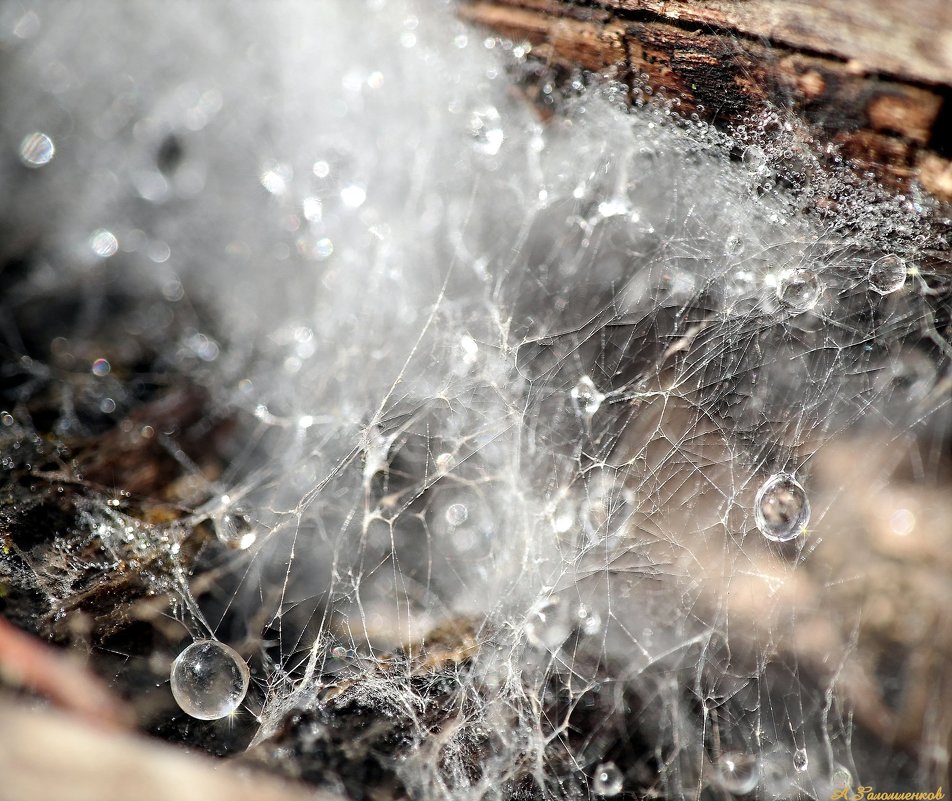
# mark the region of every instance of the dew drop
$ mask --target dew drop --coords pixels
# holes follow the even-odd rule
[[[593,789],[596,794],[603,796],[614,796],[620,793],[623,787],[623,774],[614,762],[607,762],[599,765],[596,769],[593,784]]]
[[[49,163],[55,155],[55,147],[51,138],[43,132],[35,132],[26,136],[22,141],[19,148],[19,155],[23,164],[31,168],[39,168]]]
[[[216,535],[220,542],[232,548],[244,550],[250,547],[256,541],[256,534],[245,517],[240,514],[234,514],[225,512],[215,517],[214,524]]]
[[[890,294],[902,288],[905,283],[907,272],[906,262],[894,255],[888,255],[879,259],[871,265],[868,275],[869,286],[872,290],[882,295]]]
[[[464,504],[458,503],[454,503],[447,508],[445,514],[445,518],[448,524],[454,527],[459,526],[466,522],[468,515],[468,509]]]
[[[583,376],[571,391],[571,398],[579,413],[591,418],[598,410],[606,395],[599,392],[591,378],[587,376]]]
[[[735,752],[729,752],[722,755],[718,764],[718,782],[723,789],[735,795],[743,795],[751,792],[757,785],[759,781],[759,765],[755,758],[747,754]]]
[[[576,616],[579,622],[582,633],[588,636],[592,636],[601,632],[601,618],[599,614],[584,604],[580,604],[576,611]]]
[[[469,131],[473,141],[473,147],[479,152],[493,157],[499,152],[504,139],[504,135],[498,110],[493,105],[483,105],[474,110],[471,114],[469,120]]]
[[[578,504],[573,497],[566,495],[558,499],[555,504],[552,511],[552,522],[554,530],[560,534],[564,534],[570,531],[575,524],[577,515]]]
[[[797,772],[803,772],[807,770],[809,762],[807,753],[804,748],[798,748],[793,755],[793,763],[794,767]]]
[[[851,787],[853,781],[852,776],[849,770],[841,765],[834,765],[831,774],[830,780],[832,789],[837,790],[847,789]]]
[[[793,539],[803,532],[810,519],[810,504],[805,490],[797,480],[784,472],[771,476],[759,489],[756,496],[754,508],[756,525],[764,537],[772,541],[783,542]]]
[[[454,468],[456,460],[452,453],[445,452],[438,455],[435,460],[437,469],[441,472],[448,472]]]
[[[116,254],[118,250],[118,241],[115,235],[111,232],[105,229],[98,229],[92,233],[89,239],[89,245],[95,254],[102,258],[108,258]]]
[[[727,237],[724,244],[725,253],[729,255],[736,255],[742,253],[745,247],[744,239],[739,234],[732,234]]]
[[[341,189],[340,193],[341,201],[347,208],[356,209],[363,205],[366,199],[366,191],[363,186],[356,184],[348,184]]]
[[[312,257],[318,261],[325,261],[333,255],[334,249],[333,241],[330,238],[324,237],[316,241],[311,252]]]
[[[901,351],[892,356],[885,368],[880,371],[874,383],[875,390],[889,403],[901,406],[920,402],[926,398],[935,383],[937,370],[931,360],[921,350],[910,349]]]
[[[222,643],[212,640],[197,640],[180,653],[173,663],[171,671],[171,690],[176,701],[182,710],[192,717],[203,720],[215,720],[226,716],[235,711],[244,699],[249,685],[250,673],[246,663],[234,649]]]
[[[263,166],[259,176],[259,180],[262,186],[270,193],[274,195],[281,195],[287,192],[293,177],[293,172],[290,165],[275,161],[270,161]]]
[[[759,172],[766,166],[767,160],[766,155],[762,149],[755,145],[750,145],[743,150],[742,159],[744,164],[754,171]]]
[[[813,271],[802,268],[784,270],[779,275],[776,288],[777,297],[786,307],[796,313],[807,312],[815,307],[822,291],[822,286],[817,276]]]

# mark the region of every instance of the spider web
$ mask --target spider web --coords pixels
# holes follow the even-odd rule
[[[242,644],[254,667],[253,690],[242,712],[261,724],[256,743],[268,742],[291,715],[322,708],[345,692],[372,716],[406,721],[391,768],[412,798],[593,796],[827,798],[840,784],[903,781],[928,789],[943,767],[940,721],[923,729],[919,752],[910,757],[890,738],[898,712],[874,690],[876,664],[862,637],[876,582],[904,568],[899,554],[948,541],[948,502],[916,491],[944,486],[949,416],[949,285],[924,199],[892,198],[819,171],[811,143],[777,108],[729,136],[679,114],[677,97],[627,109],[629,90],[608,76],[559,76],[524,44],[496,40],[453,20],[448,7],[381,0],[357,4],[283,4],[280,14],[248,7],[155,9],[145,3],[17,4],[4,12],[4,141],[12,152],[30,131],[45,131],[57,145],[52,163],[34,171],[5,161],[5,228],[43,238],[46,262],[14,301],[85,286],[93,299],[118,280],[137,303],[115,316],[153,334],[164,357],[209,392],[212,420],[235,418],[239,432],[220,476],[186,463],[198,496],[185,518],[142,528],[103,501],[91,500],[82,521],[116,556],[130,546],[167,553],[166,568],[149,579],[177,597],[170,613],[191,635]],[[786,544],[767,541],[754,524],[756,491],[775,473],[793,474],[806,489],[812,512],[807,529]],[[440,644],[456,642],[438,668],[448,708],[434,724],[431,686],[421,690],[418,663],[392,661],[410,643]],[[211,551],[206,572],[192,577],[177,557],[187,528],[207,519],[231,548]],[[869,274],[892,255],[902,259],[903,287],[882,295]],[[534,81],[559,114],[543,124],[513,88]],[[11,406],[4,452],[30,436],[31,424]],[[35,570],[17,578],[58,599],[69,591]],[[117,338],[98,313],[72,340]],[[183,336],[164,342],[166,307],[187,320]],[[127,407],[117,386],[99,383],[94,401]],[[926,583],[940,610],[947,562]],[[888,605],[878,625],[919,626]],[[175,432],[159,432],[172,454],[188,461]],[[791,275],[807,284],[807,301],[789,294]],[[833,213],[816,213],[815,199],[836,196]]]

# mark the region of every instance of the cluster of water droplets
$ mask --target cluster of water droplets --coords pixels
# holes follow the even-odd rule
[[[583,759],[557,765],[545,710],[546,682],[565,674],[579,710],[604,686],[621,693],[600,723],[617,732],[632,724],[626,692],[665,712],[636,720],[664,790],[674,798],[705,781],[736,796],[770,784],[779,796],[827,779],[832,758],[806,759],[832,727],[797,672],[772,696],[744,697],[766,666],[744,662],[745,625],[729,625],[735,578],[764,580],[764,598],[802,565],[831,489],[813,484],[810,457],[831,438],[872,418],[905,427],[908,407],[927,409],[940,378],[935,356],[914,342],[927,316],[915,258],[817,223],[774,181],[779,151],[762,137],[725,137],[678,113],[675,97],[632,113],[618,106],[629,89],[572,75],[566,90],[527,57],[530,47],[483,36],[414,2],[301,5],[278,19],[247,9],[214,21],[200,7],[158,25],[141,46],[130,39],[96,85],[33,82],[1,131],[24,187],[19,220],[65,219],[44,237],[45,256],[80,282],[121,269],[124,280],[168,304],[209,308],[215,326],[197,323],[170,347],[170,360],[205,385],[220,416],[234,415],[242,435],[231,466],[192,515],[218,540],[235,577],[226,612],[257,631],[271,689],[259,719],[268,731],[340,661],[362,670],[353,642],[371,654],[398,648],[452,615],[486,622],[487,658],[454,680],[505,745],[484,765],[489,786],[538,756],[537,784],[558,795],[558,771],[575,771],[596,796],[618,796],[642,775],[595,736]],[[250,681],[245,660],[222,642],[198,639],[172,665],[171,691],[184,712],[207,720],[238,713]],[[75,75],[97,42],[66,47],[66,30],[147,30],[154,14],[144,2],[51,26],[50,43],[63,46],[63,74]],[[729,717],[739,741],[764,745],[710,756],[692,698],[724,682],[737,692]],[[541,81],[542,96],[560,113],[545,125],[514,94],[507,73]],[[797,623],[791,611],[778,604],[759,609],[755,623],[769,633]],[[430,789],[471,775],[449,757],[429,763]],[[169,40],[187,55],[177,76],[160,75],[150,66]],[[67,107],[73,123],[21,108],[35,94],[37,109]],[[184,606],[194,630],[206,630],[200,600]],[[45,69],[41,52],[22,58],[27,76]],[[848,758],[849,737],[836,731],[836,759]],[[717,657],[715,645],[730,638],[738,656]],[[104,357],[89,368],[97,379],[112,375]],[[395,681],[394,704],[416,708]],[[179,459],[171,433],[159,438]],[[198,35],[211,23],[224,37]],[[634,95],[654,96],[643,80]]]

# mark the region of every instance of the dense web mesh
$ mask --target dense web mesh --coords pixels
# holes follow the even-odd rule
[[[627,108],[633,92],[610,76],[558,76],[525,45],[485,37],[436,4],[377,2],[157,8],[145,3],[14,4],[3,13],[4,257],[30,249],[29,272],[5,271],[3,452],[7,469],[43,470],[57,482],[75,460],[57,442],[118,426],[111,448],[145,439],[183,475],[163,499],[176,513],[129,505],[130,479],[81,458],[76,480],[87,482],[69,547],[56,554],[8,541],[5,583],[37,592],[43,613],[66,618],[87,575],[134,575],[146,594],[170,600],[159,614],[180,639],[215,638],[234,646],[252,665],[252,688],[237,717],[255,722],[254,746],[270,764],[314,780],[307,755],[320,755],[319,780],[358,797],[363,791],[338,761],[374,734],[347,728],[354,715],[392,727],[370,750],[413,798],[729,797],[826,798],[841,784],[898,781],[928,787],[946,766],[949,707],[925,690],[935,715],[909,735],[906,707],[877,688],[883,655],[896,646],[923,650],[929,625],[948,627],[948,576],[949,278],[933,210],[924,199],[894,198],[823,170],[808,136],[774,109],[728,137],[679,114],[677,97]],[[531,80],[558,113],[542,123],[515,88]],[[42,498],[35,485],[10,490],[7,520],[24,515]],[[779,474],[804,490],[765,507],[765,484]],[[211,466],[188,440],[198,432],[219,442],[222,469]],[[187,426],[167,425],[156,393],[190,412]],[[50,395],[42,422],[26,410],[38,393]],[[37,154],[36,131],[56,145],[48,165]],[[48,314],[66,297],[76,314]],[[147,360],[156,372],[120,367]],[[54,318],[38,330],[30,315]]]

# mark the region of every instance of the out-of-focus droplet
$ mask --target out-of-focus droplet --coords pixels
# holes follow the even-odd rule
[[[13,28],[13,35],[20,39],[29,39],[35,36],[39,31],[41,27],[41,20],[34,10],[29,10],[22,15],[17,21]]]
[[[456,527],[465,523],[468,518],[468,509],[463,503],[454,503],[447,508],[445,514],[445,519],[450,526]]]
[[[614,762],[607,762],[601,764],[596,768],[593,781],[592,788],[597,795],[608,797],[614,796],[619,794],[623,788],[624,780],[623,774]]]
[[[224,717],[235,711],[244,699],[249,685],[250,673],[247,665],[238,653],[225,644],[212,640],[197,640],[185,649],[174,661],[171,671],[171,689],[177,703],[184,712],[197,719],[212,720]]]
[[[599,392],[591,378],[587,376],[583,376],[571,391],[570,395],[579,413],[587,417],[592,417],[598,410],[605,397],[603,393]]]
[[[718,762],[717,770],[718,782],[723,789],[735,795],[743,795],[749,793],[757,786],[760,776],[758,761],[751,755],[738,752],[728,752],[723,754]]]
[[[309,222],[320,222],[323,215],[323,208],[321,200],[318,197],[310,196],[302,199],[302,212],[305,219]]]
[[[802,533],[809,521],[811,510],[806,492],[800,483],[790,475],[782,473],[771,476],[760,488],[755,498],[754,511],[756,524],[763,536],[772,541],[781,542],[792,540]]]
[[[534,604],[527,617],[525,629],[526,639],[532,646],[553,652],[558,651],[572,632],[572,623],[569,619],[565,606],[557,596],[548,596]]]
[[[841,765],[834,765],[830,777],[831,789],[834,791],[840,791],[846,789],[851,788],[853,781],[852,774],[848,769]]]
[[[576,611],[576,616],[579,622],[582,633],[588,636],[592,636],[599,633],[602,629],[601,618],[599,614],[584,604],[580,604]]]
[[[274,195],[281,195],[286,193],[293,177],[293,173],[290,166],[280,162],[272,161],[266,163],[263,167],[259,176],[259,180],[262,186],[270,193]]]
[[[776,293],[778,298],[784,306],[795,313],[807,312],[815,307],[822,292],[822,285],[814,271],[804,268],[797,268],[785,270],[779,274],[776,289]]]
[[[366,201],[366,192],[363,186],[356,184],[348,184],[341,189],[340,196],[342,203],[347,207],[353,209],[359,208]]]
[[[554,530],[559,534],[563,534],[568,532],[572,529],[576,522],[578,510],[578,502],[571,494],[566,494],[558,498],[552,511],[552,522]]]
[[[905,262],[895,255],[887,255],[877,260],[871,265],[868,275],[869,286],[872,290],[882,295],[893,293],[902,288],[906,281],[907,269]]]
[[[491,105],[483,105],[474,110],[471,114],[469,120],[469,131],[473,141],[473,146],[478,152],[491,156],[495,156],[501,148],[504,140],[504,134],[501,123],[501,118],[497,109]]]
[[[912,403],[918,403],[926,398],[935,384],[937,376],[937,369],[931,358],[919,349],[905,349],[892,354],[885,368],[880,371],[874,382],[875,391],[888,403],[903,408]]]
[[[28,135],[20,142],[19,155],[23,164],[31,168],[39,168],[49,163],[55,155],[55,146],[53,140],[43,132],[35,132]]]
[[[115,235],[111,231],[104,229],[98,229],[89,237],[89,246],[96,255],[101,258],[108,258],[114,255],[118,250],[118,241]]]
[[[745,248],[745,241],[739,234],[731,234],[726,239],[724,245],[724,250],[727,255],[736,255],[742,253]]]

